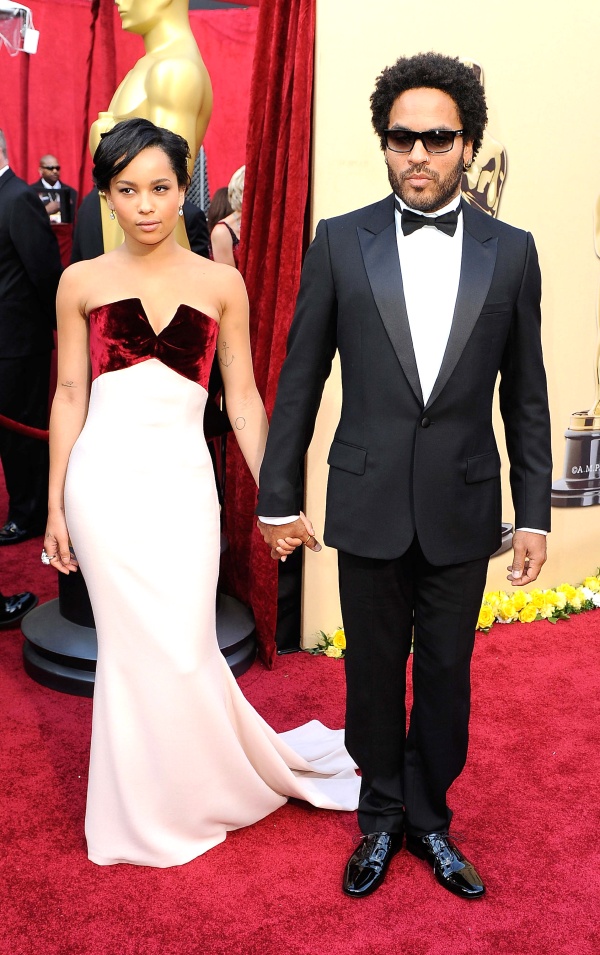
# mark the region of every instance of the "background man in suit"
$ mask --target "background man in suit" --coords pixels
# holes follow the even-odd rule
[[[9,168],[5,136],[0,129],[0,413],[22,424],[44,429],[47,425],[50,361],[55,321],[55,296],[61,272],[59,249],[47,215],[35,192]],[[44,442],[0,428],[0,453],[9,499],[9,510],[6,523],[0,530],[0,545],[14,544],[44,531],[47,512],[48,448]]]
[[[39,170],[40,179],[31,184],[36,191],[52,221],[69,223],[74,221],[77,199],[77,193],[74,188],[60,181],[60,164],[57,158],[51,154],[47,154],[40,159]]]
[[[329,455],[325,542],[338,550],[341,604],[347,641],[346,745],[363,773],[358,818],[364,836],[345,869],[343,888],[348,895],[361,898],[379,887],[405,833],[407,849],[427,862],[443,887],[464,898],[480,898],[485,889],[479,874],[449,837],[451,814],[445,795],[466,761],[470,699],[470,661],[489,557],[501,541],[500,460],[492,428],[492,400],[497,374],[501,374],[500,401],[511,467],[510,478],[516,520],[509,580],[518,586],[535,580],[546,558],[545,534],[550,526],[550,430],[540,336],[540,274],[532,235],[497,221],[460,199],[460,181],[480,147],[487,116],[483,89],[472,71],[456,59],[430,53],[402,59],[381,74],[371,99],[373,125],[379,137],[394,194],[366,208],[320,223],[308,252],[260,478],[259,526],[275,558],[284,556],[300,543],[318,550],[312,528],[295,519],[301,505],[301,468],[335,350],[340,353],[343,387],[342,413]],[[413,702],[408,735],[405,731],[406,669],[414,627]]]

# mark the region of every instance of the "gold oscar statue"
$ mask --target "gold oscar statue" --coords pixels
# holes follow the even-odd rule
[[[506,152],[501,143],[494,139],[486,128],[482,138],[482,145],[468,170],[463,174],[462,187],[462,193],[469,203],[484,212],[494,217],[497,215],[501,193],[506,174],[507,164]],[[479,63],[466,59],[460,61],[472,69],[479,82],[483,85],[483,70]]]
[[[145,53],[127,74],[112,97],[108,110],[101,112],[91,128],[89,141],[92,156],[99,143],[101,134],[108,131],[119,121],[134,117],[144,118],[183,136],[190,146],[191,156],[189,171],[191,175],[194,160],[202,142],[211,115],[213,99],[211,81],[190,27],[188,0],[116,0],[123,29],[143,37]],[[102,196],[101,208],[104,249],[109,251],[122,244],[124,236],[116,220],[110,219],[106,202]],[[178,224],[177,238],[180,243],[189,248],[183,218]]]
[[[595,395],[594,402],[589,410],[575,413],[571,415],[569,427],[564,434],[567,440],[565,465],[563,477],[553,482],[552,489],[552,505],[556,507],[576,507],[600,504],[600,288],[596,308],[597,330],[597,345],[595,357]],[[594,246],[596,254],[600,259],[600,195],[594,207]]]

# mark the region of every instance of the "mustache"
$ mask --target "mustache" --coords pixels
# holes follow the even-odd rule
[[[423,162],[422,164],[416,165],[400,174],[400,179],[403,181],[408,179],[414,176],[423,174],[435,182],[439,181],[439,175],[433,170],[427,167],[427,163]]]

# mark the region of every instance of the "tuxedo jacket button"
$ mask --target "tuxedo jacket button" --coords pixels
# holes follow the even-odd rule
[[[422,428],[427,428],[430,426],[431,422],[430,418],[426,416],[424,416],[421,421],[420,423]]]

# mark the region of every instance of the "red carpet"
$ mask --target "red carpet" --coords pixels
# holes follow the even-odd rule
[[[462,849],[476,862],[489,890],[483,901],[467,903],[440,889],[425,865],[403,851],[393,861],[386,884],[373,896],[360,902],[344,898],[340,889],[341,872],[357,836],[354,817],[290,804],[256,826],[230,834],[226,842],[186,866],[165,871],[125,866],[98,868],[86,860],[83,827],[91,702],[44,689],[26,677],[21,664],[21,632],[0,631],[0,825],[1,829],[0,948],[2,955],[352,955],[597,955],[600,908],[598,781],[600,777],[599,728],[600,610],[571,619],[570,623],[496,626],[489,635],[478,635],[474,663],[474,698],[470,759],[451,795],[455,834],[463,834]],[[343,720],[343,663],[298,653],[279,659],[272,673],[256,665],[239,681],[251,702],[280,731],[316,716],[336,727]],[[42,539],[0,550],[2,589],[9,594],[29,587],[46,600],[56,594],[53,574],[38,562]]]

